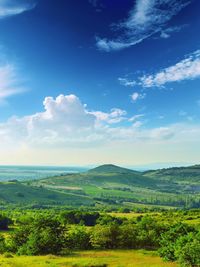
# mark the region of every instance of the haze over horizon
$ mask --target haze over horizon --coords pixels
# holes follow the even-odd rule
[[[200,45],[199,31],[200,23],[199,15],[200,5],[199,0],[126,0],[122,1],[106,0],[60,0],[59,3],[53,0],[2,0],[0,4],[0,158],[1,164],[18,165],[98,165],[109,163],[125,166],[150,165],[157,163],[162,164],[198,164],[200,156]]]

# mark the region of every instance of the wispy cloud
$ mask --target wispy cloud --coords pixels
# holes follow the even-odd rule
[[[140,99],[144,99],[146,95],[145,93],[141,93],[135,92],[130,95],[132,96],[130,96],[132,101],[135,102]]]
[[[189,25],[183,24],[185,25],[170,27],[162,30],[160,34],[160,37],[166,39],[170,37],[172,33],[174,33],[178,32],[182,29],[188,26]]]
[[[139,78],[139,80],[138,84],[142,85],[144,87],[159,87],[163,86],[167,83],[173,82],[177,82],[185,80],[191,80],[200,77],[200,50],[197,50],[184,59],[173,65],[160,71],[159,72],[152,75],[146,75],[142,77]]]
[[[168,83],[175,82],[179,82],[185,80],[192,80],[200,77],[200,50],[196,50],[196,51],[188,55],[183,59],[171,66],[163,69],[153,74],[147,74],[137,78],[133,79],[122,78],[118,78],[119,83],[122,85],[131,87],[136,86],[140,86],[144,88],[159,87],[163,87]],[[132,94],[132,100],[136,100],[141,96],[143,96],[136,92]]]
[[[100,2],[102,1],[96,0],[88,0],[89,3],[95,8],[96,12],[101,12],[104,7],[104,5]]]
[[[130,122],[134,122],[141,118],[145,116],[144,114],[139,114],[135,115],[128,119]]]
[[[6,101],[5,100],[9,97],[18,94],[19,94],[25,91],[19,84],[14,66],[9,64],[8,64],[4,66],[0,66],[0,102]]]
[[[0,19],[2,19],[11,16],[17,15],[34,8],[35,7],[35,3],[30,3],[30,0],[29,3],[28,3],[24,1],[6,0],[1,0],[0,3]]]
[[[119,81],[121,85],[128,87],[134,87],[136,84],[136,82],[132,80],[130,80],[127,78],[123,78],[119,77],[118,80]]]
[[[139,43],[153,35],[160,32],[164,38],[169,37],[169,33],[164,31],[167,27],[168,22],[186,6],[192,1],[190,0],[137,0],[133,8],[130,12],[128,18],[124,22],[116,24],[117,28],[124,34],[120,34],[116,39],[101,38],[97,37],[96,40],[97,47],[100,49],[108,52],[114,50],[120,50],[134,45]]]
[[[110,124],[118,123],[126,119],[127,112],[124,110],[117,108],[112,108],[110,112],[108,113],[100,111],[89,112],[92,114],[96,116],[97,122],[104,122]]]

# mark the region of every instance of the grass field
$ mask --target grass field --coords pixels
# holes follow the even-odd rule
[[[91,251],[77,252],[67,257],[59,257],[51,255],[47,256],[15,256],[12,258],[7,258],[3,256],[0,257],[0,266],[7,267],[69,267],[102,267],[106,266],[115,267],[151,267],[174,267],[179,265],[172,263],[168,263],[164,262],[153,252],[146,251],[142,250],[135,251],[129,250],[115,250],[107,251]]]

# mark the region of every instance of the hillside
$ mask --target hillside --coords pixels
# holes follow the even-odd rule
[[[138,173],[139,175],[139,172],[129,169],[121,167],[111,164],[105,164],[100,166],[99,166],[88,171],[88,173],[120,173],[125,174],[129,173],[133,174],[134,173]]]
[[[172,183],[176,183],[180,185],[181,185],[183,189],[184,187],[189,191],[194,192],[192,191],[199,192],[200,192],[200,165],[192,165],[194,166],[184,167],[177,167],[155,170],[144,172],[144,176],[153,179],[155,179],[160,182],[161,181],[165,181],[171,184]]]
[[[165,206],[181,207],[185,206],[200,207],[200,165],[187,167],[163,169],[151,171],[141,172],[136,171],[109,164],[105,164],[85,172],[64,174],[57,176],[24,182],[11,181],[13,182],[4,182],[0,183],[0,201],[1,205],[13,204],[18,205],[65,205],[72,206],[111,205],[135,207],[135,205],[141,206],[142,205],[152,206],[153,205],[158,207]]]
[[[65,194],[61,192],[57,192],[54,190],[49,189],[41,187],[35,187],[17,182],[1,182],[0,185],[0,203],[2,206],[10,204],[19,205],[71,205],[75,206],[86,205],[90,205],[94,202],[91,199],[71,194]]]
[[[142,173],[112,165],[103,165],[85,172],[73,174],[69,174],[53,177],[48,177],[50,178],[40,180],[41,183],[57,186],[55,185],[60,185],[79,188],[79,189],[83,186],[99,186],[111,188],[116,188],[120,187],[121,188],[130,186],[146,188],[153,189],[157,188],[157,185],[155,179],[151,179],[150,177],[146,177],[142,175]],[[164,182],[161,184],[166,185],[166,183]]]
[[[52,177],[31,182],[32,186],[39,186],[66,193],[71,193],[80,196],[87,196],[97,202],[104,205],[107,204],[118,205],[132,205],[132,203],[145,204],[177,206],[183,205],[184,199],[185,197],[180,194],[180,187],[176,183],[170,184],[165,181],[159,181],[153,177],[147,176],[140,172],[135,171],[109,164],[106,164],[82,173],[70,174]]]

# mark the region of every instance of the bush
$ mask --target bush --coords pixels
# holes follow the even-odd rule
[[[64,239],[64,229],[60,223],[56,220],[49,217],[40,217],[35,219],[31,224],[25,227],[20,227],[16,232],[11,238],[10,247],[12,251],[20,255],[38,255],[55,254],[59,254],[63,247]]]
[[[0,237],[0,254],[4,254],[2,253],[6,252],[7,248],[5,241],[5,239],[1,234]]]
[[[183,266],[189,266],[191,267],[196,266],[200,266],[200,236],[193,233],[189,233],[188,235],[180,237],[177,241],[176,243],[175,250],[175,256],[182,267]]]
[[[138,235],[137,226],[133,224],[128,223],[121,226],[120,227],[119,244],[120,248],[137,248],[138,246],[137,237]]]
[[[103,225],[96,225],[93,230],[90,237],[90,241],[93,247],[99,249],[110,249],[117,248],[119,245],[119,239],[120,233],[119,226],[116,224],[112,224],[107,226]]]
[[[73,226],[68,229],[65,244],[66,246],[71,249],[87,249],[91,248],[90,239],[90,235],[87,230],[84,226]]]
[[[188,234],[189,233],[194,232],[195,234],[195,229],[192,227],[185,224],[180,223],[173,226],[167,231],[163,234],[161,235],[161,239],[160,243],[161,247],[159,250],[159,253],[161,257],[168,261],[173,261],[177,260],[177,255],[175,255],[176,243],[179,238],[184,236]]]
[[[137,242],[139,247],[142,248],[154,249],[159,247],[161,245],[159,245],[161,233],[165,231],[165,226],[158,223],[152,218],[149,216],[145,216],[141,218],[137,225],[137,231],[138,235],[137,238]]]

